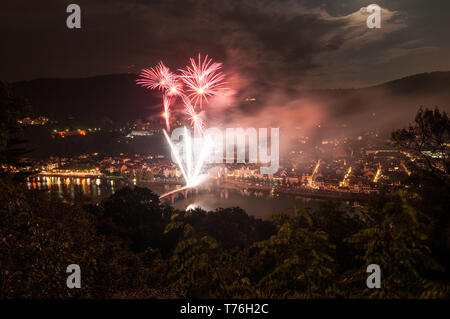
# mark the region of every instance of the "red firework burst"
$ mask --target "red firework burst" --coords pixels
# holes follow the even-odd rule
[[[204,101],[208,102],[208,97],[216,95],[223,95],[225,75],[220,70],[222,67],[222,63],[214,62],[206,55],[203,60],[199,53],[197,62],[194,58],[190,58],[190,64],[185,69],[181,69],[180,71],[182,75],[180,76],[186,87],[188,92],[188,96],[195,105],[199,104],[201,108]]]
[[[146,88],[152,89],[167,90],[173,95],[181,91],[181,85],[178,81],[178,76],[171,72],[169,68],[164,65],[161,60],[156,67],[148,69],[143,69],[140,74],[141,78],[136,81],[136,83]]]

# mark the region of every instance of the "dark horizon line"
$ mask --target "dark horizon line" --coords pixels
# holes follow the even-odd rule
[[[40,81],[55,80],[85,80],[90,79],[111,77],[118,76],[139,76],[135,73],[112,73],[110,74],[102,74],[89,76],[75,77],[48,77],[38,78],[27,80],[23,80],[15,81],[11,82],[6,80],[0,80],[1,81],[10,85],[20,84],[30,82]],[[427,72],[415,73],[398,78],[393,79],[371,85],[358,87],[344,88],[337,87],[335,88],[307,88],[306,90],[322,91],[337,90],[347,90],[364,89],[378,87],[390,83],[397,81],[415,77],[418,76],[428,75],[435,74],[450,73],[450,70],[441,70],[437,71],[431,71]]]

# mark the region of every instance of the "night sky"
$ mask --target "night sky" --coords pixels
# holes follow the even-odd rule
[[[375,1],[342,0],[312,1],[219,0],[165,1],[63,1],[59,0],[37,1],[2,1],[0,13],[0,28],[2,32],[2,48],[0,52],[1,80],[11,81],[53,77],[82,77],[105,74],[137,72],[142,68],[154,65],[160,60],[175,69],[186,65],[189,57],[201,52],[223,62],[226,71],[235,72],[252,81],[287,88],[311,87],[316,88],[367,86],[417,73],[450,69],[450,1],[400,0],[376,1],[382,8],[382,29],[368,29],[366,25],[367,14],[360,9]],[[81,29],[66,28],[66,5],[76,2],[82,8]]]

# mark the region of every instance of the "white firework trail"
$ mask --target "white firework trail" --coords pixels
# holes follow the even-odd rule
[[[185,126],[184,129],[184,161],[178,151],[174,146],[170,138],[165,130],[163,131],[168,143],[175,158],[176,163],[180,170],[186,182],[186,186],[181,189],[183,189],[195,187],[201,183],[207,178],[206,174],[201,175],[201,172],[208,154],[209,154],[212,144],[211,138],[207,135],[203,135],[202,137],[198,137],[193,140],[189,132]],[[199,155],[194,157],[194,153]],[[199,152],[196,151],[200,148]],[[197,140],[201,138],[201,141]]]

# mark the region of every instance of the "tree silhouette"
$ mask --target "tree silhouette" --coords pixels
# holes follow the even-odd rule
[[[412,154],[418,158],[424,160],[425,166],[428,172],[439,178],[450,172],[449,150],[450,134],[450,120],[445,112],[440,112],[438,108],[434,110],[420,108],[415,118],[415,122],[407,128],[398,130],[392,133],[392,138],[396,145],[401,149]]]

